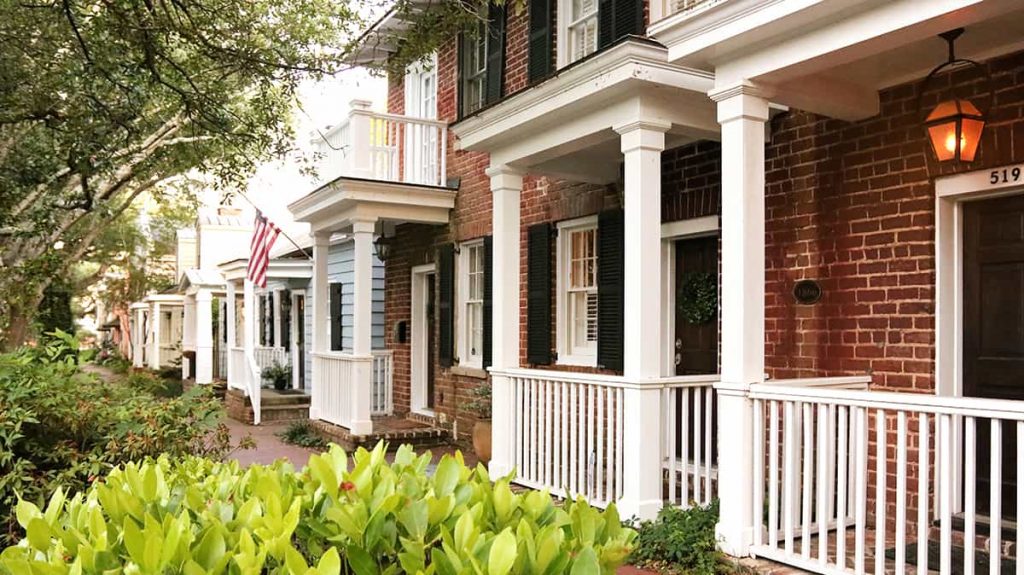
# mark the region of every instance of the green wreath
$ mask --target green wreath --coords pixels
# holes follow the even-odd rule
[[[706,323],[716,317],[718,305],[717,283],[715,277],[710,273],[690,273],[685,275],[679,293],[677,304],[682,314],[683,319],[689,324],[698,325]]]

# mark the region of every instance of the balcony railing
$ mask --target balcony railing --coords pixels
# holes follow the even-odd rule
[[[324,184],[342,176],[436,186],[445,186],[446,177],[447,124],[441,121],[370,111],[368,102],[357,100],[351,103],[352,110],[346,119],[314,140],[314,148],[318,156],[318,178]]]

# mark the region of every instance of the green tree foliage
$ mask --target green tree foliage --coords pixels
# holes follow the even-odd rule
[[[216,457],[225,454],[230,448],[229,434],[220,422],[224,412],[219,402],[205,389],[197,388],[187,395],[166,399],[153,395],[160,390],[144,388],[136,382],[103,382],[79,369],[77,341],[67,334],[56,332],[40,346],[0,356],[0,544],[15,536],[14,509],[19,497],[39,504],[60,485],[69,490],[85,489],[90,480],[127,461],[156,456],[162,453],[176,454],[203,453]]]

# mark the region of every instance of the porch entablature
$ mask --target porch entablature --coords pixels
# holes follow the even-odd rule
[[[312,233],[346,231],[357,221],[390,221],[396,223],[416,223],[443,224],[448,222],[449,213],[455,204],[456,190],[444,187],[340,177],[288,206],[297,221],[310,223]]]
[[[666,48],[646,40],[631,38],[564,69],[554,76],[520,93],[509,97],[452,126],[462,150],[489,152],[492,165],[506,165],[515,169],[592,183],[608,183],[618,180],[621,160],[620,136],[615,128],[640,122],[667,126],[667,147],[673,147],[700,139],[717,139],[719,131],[714,105],[705,95],[714,85],[713,74],[668,64]]]
[[[962,57],[981,60],[1020,49],[1024,23],[1021,3],[1010,0],[953,0],[940,2],[852,0],[728,0],[695,2],[700,6],[653,21],[647,32],[667,47],[669,63],[714,73],[717,88],[748,82],[758,85],[766,99],[811,112],[850,121],[869,118],[879,113],[879,90],[924,77],[943,55],[935,35],[962,26],[969,30],[957,43],[957,53]]]
[[[312,276],[312,262],[307,259],[271,259],[268,265],[267,278],[269,283],[275,280],[309,280]],[[246,279],[248,263],[248,259],[242,258],[222,263],[218,267],[226,282],[231,282],[239,285]]]

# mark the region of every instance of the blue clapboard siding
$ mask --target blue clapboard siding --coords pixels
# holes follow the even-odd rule
[[[328,254],[328,279],[330,283],[342,282],[342,344],[344,350],[350,350],[352,346],[352,324],[354,309],[354,245],[351,239],[330,246]],[[373,281],[372,349],[385,349],[384,303],[385,296],[384,287],[384,264],[374,257]]]

